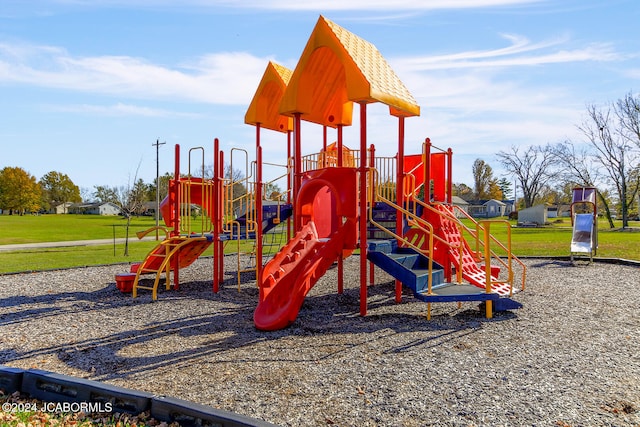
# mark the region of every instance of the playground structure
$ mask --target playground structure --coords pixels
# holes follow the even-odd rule
[[[133,271],[116,278],[119,283],[131,282],[134,298],[139,289],[151,289],[155,300],[162,275],[167,289],[179,287],[179,270],[187,266],[213,245],[213,292],[217,292],[223,280],[223,245],[246,239],[255,239],[255,274],[260,293],[253,319],[257,328],[263,330],[281,329],[294,322],[308,292],[332,265],[337,264],[337,292],[343,293],[343,260],[350,255],[359,256],[360,314],[366,316],[368,287],[374,283],[375,266],[395,278],[395,300],[401,303],[402,285],[410,288],[416,298],[427,303],[427,318],[431,317],[431,303],[475,301],[484,302],[488,319],[494,311],[520,308],[520,304],[511,299],[514,292],[525,288],[526,268],[511,252],[509,223],[505,221],[475,221],[452,204],[452,150],[436,148],[427,137],[420,153],[405,156],[405,119],[419,115],[420,109],[413,97],[374,46],[321,16],[294,71],[270,61],[245,116],[245,122],[256,127],[256,154],[243,185],[247,191],[241,198],[236,198],[233,189],[237,183],[224,175],[224,155],[214,141],[213,178],[191,177],[191,152],[189,156],[189,176],[180,175],[180,149],[177,145],[175,175],[162,206],[166,237]],[[272,182],[263,182],[261,131],[265,129],[286,134],[287,159],[282,168],[286,190],[275,200],[267,201],[264,191]],[[397,155],[389,157],[377,156],[375,146],[367,143],[367,104],[380,102],[388,106],[390,115],[397,119]],[[264,263],[263,238],[277,224],[285,224],[287,241],[275,256]],[[322,147],[315,153],[302,156],[302,120],[322,127]],[[352,124],[353,104],[359,105],[360,134],[358,151],[344,145],[343,128]],[[202,208],[200,226],[196,233],[189,213],[195,203]],[[491,227],[507,227],[507,243],[498,242],[490,233]],[[153,286],[140,286],[140,276],[148,273],[156,275]],[[329,143],[329,129],[335,130],[335,143]],[[467,226],[457,216],[464,216],[472,226]],[[519,289],[515,285],[517,271],[520,277]]]
[[[570,209],[572,225],[572,238],[570,248],[570,258],[573,263],[575,256],[588,256],[591,263],[593,260],[593,256],[597,254],[598,242],[597,209],[596,197],[597,193],[596,188],[590,187],[577,187],[572,189],[572,203]]]

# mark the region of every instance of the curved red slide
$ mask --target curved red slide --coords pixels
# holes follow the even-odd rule
[[[342,254],[345,240],[355,232],[355,223],[349,220],[343,224],[326,239],[319,239],[317,230],[313,221],[309,221],[265,267],[262,278],[260,300],[254,314],[254,322],[257,329],[268,331],[282,329],[293,323],[296,319],[305,297],[317,281]]]

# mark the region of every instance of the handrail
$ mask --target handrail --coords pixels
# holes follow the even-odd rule
[[[492,280],[491,269],[491,259],[495,258],[502,261],[491,249],[491,241],[497,242],[501,247],[505,246],[489,233],[491,224],[505,224],[507,227],[507,245],[506,249],[507,257],[507,262],[506,266],[508,273],[508,280],[500,283],[509,283],[509,296],[513,296],[513,280],[514,278],[512,262],[513,257],[511,249],[511,227],[507,220],[483,220],[477,223],[476,233],[479,234],[481,228],[484,232],[483,234],[484,240],[483,244],[485,255],[485,269],[487,277],[487,289],[491,289]]]
[[[451,248],[459,250],[461,260],[462,258],[462,245],[453,245],[449,242],[441,238],[434,233],[432,225],[419,216],[403,207],[398,205],[392,201],[381,196],[376,190],[378,188],[377,181],[377,171],[374,167],[369,169],[374,185],[370,185],[371,191],[376,191],[375,198],[370,205],[368,212],[369,222],[373,225],[397,239],[401,241],[408,246],[428,257],[428,269],[429,273],[427,294],[432,295],[432,276],[433,262],[432,258],[434,243],[434,239]],[[428,243],[427,250],[423,247],[418,246],[412,241],[379,223],[373,219],[373,201],[378,200],[392,207],[397,211],[407,216],[409,224],[416,226],[427,234],[428,238]],[[462,282],[461,272],[458,268],[456,272],[458,282]]]
[[[169,238],[170,230],[163,226],[154,226],[146,230],[136,232],[136,236],[140,239],[144,238],[146,235],[154,231],[159,230],[164,232],[165,234],[165,239]]]
[[[510,288],[512,293],[514,278],[514,270],[511,261],[515,261],[522,269],[522,278],[521,289],[525,291],[526,281],[526,266],[517,256],[513,255],[511,248],[511,224],[504,220],[488,220],[478,221],[457,205],[451,205],[452,208],[462,213],[464,217],[471,221],[475,226],[475,230],[463,224],[454,214],[446,215],[442,212],[434,209],[434,211],[459,224],[475,241],[475,249],[474,253],[477,258],[485,257],[485,263],[488,261],[484,251],[480,251],[481,247],[491,246],[492,242],[507,254],[507,263],[494,250],[490,250],[490,258],[494,259],[508,271]],[[481,241],[480,237],[482,233],[487,233],[483,223],[503,223],[507,225],[507,246],[490,233],[485,241]],[[434,203],[439,205],[450,206],[440,203]]]
[[[512,260],[519,264],[523,271],[522,276],[521,290],[525,290],[526,284],[526,273],[527,267],[517,256],[513,255],[511,243],[511,224],[505,220],[487,220],[477,221],[461,208],[459,206],[453,205],[454,209],[457,209],[465,215],[471,222],[475,224],[476,228],[475,232],[468,227],[461,223],[465,229],[476,241],[476,253],[480,253],[480,238],[479,240],[480,231],[482,230],[486,233],[482,224],[485,223],[504,223],[507,227],[507,246],[490,233],[488,235],[488,239],[484,243],[485,247],[488,244],[494,243],[507,254],[508,261]],[[501,265],[508,269],[510,275],[513,276],[513,266],[504,262],[500,256],[495,251],[491,250],[492,258],[496,259]],[[512,289],[514,278],[510,276],[510,283]]]

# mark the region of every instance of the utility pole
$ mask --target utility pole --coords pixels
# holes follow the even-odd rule
[[[155,226],[158,227],[159,225],[159,212],[160,206],[159,183],[159,147],[166,144],[166,142],[160,143],[158,138],[155,143],[151,145],[156,147],[156,198],[155,221]],[[156,241],[159,241],[159,236],[158,229],[156,229]]]

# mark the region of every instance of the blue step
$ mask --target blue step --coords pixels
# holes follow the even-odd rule
[[[395,239],[377,239],[368,241],[368,247],[367,258],[376,265],[409,288],[413,291],[414,297],[422,301],[432,303],[438,302],[493,301],[493,311],[507,311],[521,308],[522,304],[509,298],[503,297],[495,293],[488,293],[484,290],[469,284],[458,284],[445,282],[443,267],[433,262],[432,273],[433,277],[431,294],[427,294],[428,290],[428,258],[412,248],[398,247]]]
[[[404,248],[398,247],[394,240],[378,240],[369,242],[369,249],[367,253],[367,258],[376,265],[409,288],[416,294],[426,292],[428,288],[429,275],[429,271],[428,267],[429,259],[425,256],[411,248]],[[436,289],[444,284],[444,269],[438,264],[433,261],[431,270],[432,284],[432,290]]]
[[[511,299],[507,297],[502,297],[494,301],[493,310],[496,311],[506,311],[510,310],[519,309],[523,307],[521,303]]]

